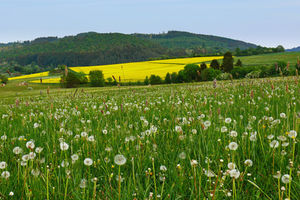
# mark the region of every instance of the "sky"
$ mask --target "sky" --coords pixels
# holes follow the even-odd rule
[[[55,36],[61,37],[69,35],[75,35],[79,33],[93,31],[101,33],[111,32],[130,33],[161,33],[170,30],[186,31],[196,33],[226,37],[269,47],[274,47],[278,45],[282,45],[286,48],[290,48],[300,46],[300,0],[188,0],[0,0],[0,43],[19,41],[32,40],[38,37]]]

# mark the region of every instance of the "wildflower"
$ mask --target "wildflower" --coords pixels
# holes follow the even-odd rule
[[[276,140],[274,140],[270,143],[270,147],[273,148],[277,148],[279,146],[279,142]]]
[[[7,167],[7,163],[3,161],[1,162],[0,163],[0,169],[5,169]]]
[[[87,137],[88,136],[87,132],[81,132],[81,137]]]
[[[30,160],[32,160],[36,157],[36,153],[32,152],[31,151],[28,155]]]
[[[0,137],[2,138],[1,139],[4,141],[8,138],[6,137],[8,136],[4,135]]]
[[[61,166],[62,167],[68,167],[69,166],[69,162],[67,161],[62,161]]]
[[[232,130],[229,135],[231,136],[229,137],[237,137],[238,133],[236,131]]]
[[[68,150],[69,146],[66,142],[61,142],[60,145],[60,149],[63,151]]]
[[[88,137],[88,141],[93,142],[95,141],[95,139],[93,135]]]
[[[41,147],[37,147],[35,150],[36,153],[41,153],[43,150],[43,148]]]
[[[162,165],[161,164],[160,169],[161,171],[166,172],[167,170],[166,166]]]
[[[93,164],[93,160],[90,158],[85,158],[84,163],[84,165],[89,166],[91,166]]]
[[[191,160],[191,166],[195,166],[198,165],[198,161],[196,160]]]
[[[186,159],[186,153],[185,152],[181,152],[179,155],[179,158],[182,159]]]
[[[35,177],[39,176],[40,172],[39,169],[32,169],[31,172],[31,174]]]
[[[236,169],[232,169],[231,171],[230,169],[229,175],[230,173],[230,177],[237,179],[240,175],[240,172]]]
[[[204,123],[205,127],[207,127],[211,126],[211,122],[209,121],[205,121]]]
[[[236,166],[235,163],[230,162],[230,164],[229,162],[227,166],[230,170],[235,169]]]
[[[225,118],[225,123],[229,124],[230,122],[231,124],[232,119],[230,118]]]
[[[79,158],[80,157],[76,154],[73,154],[71,157],[72,161],[77,161]]]
[[[238,146],[239,145],[235,142],[231,142],[228,147],[229,147],[230,150],[235,150],[233,151],[237,150]]]
[[[216,175],[212,170],[208,169],[209,170],[205,170],[205,175],[208,177],[215,177]]]
[[[251,167],[253,164],[252,160],[248,159],[246,160],[245,160],[244,164],[249,167]]]
[[[175,126],[175,131],[178,133],[182,133],[182,128],[179,126]]]
[[[13,196],[14,194],[15,193],[11,191],[9,194],[9,196]]]
[[[274,138],[274,135],[270,134],[272,135],[269,135],[266,137],[270,140]]]
[[[84,188],[86,188],[87,184],[87,180],[86,179],[82,179],[80,183],[79,187],[83,189]]]
[[[297,132],[295,130],[291,130],[290,132],[289,130],[288,136],[293,139],[295,139],[297,136]]]
[[[292,179],[290,176],[291,175],[286,174],[281,177],[281,181],[285,184],[289,183]]]
[[[286,114],[284,113],[280,113],[280,117],[282,118],[286,118]]]
[[[117,154],[114,158],[114,163],[120,166],[125,164],[126,163],[126,159],[123,155],[119,154]]]
[[[286,141],[286,137],[281,135],[282,136],[278,136],[277,139],[281,141]]]
[[[290,144],[287,142],[286,142],[282,143],[283,148],[284,147],[286,147]]]
[[[35,146],[34,141],[30,140],[32,141],[28,141],[26,144],[26,147],[30,149],[34,149]]]
[[[25,162],[29,160],[29,156],[30,155],[26,154],[22,156],[22,160]]]
[[[10,176],[10,172],[6,171],[3,171],[1,175],[2,178],[8,179]]]
[[[38,123],[34,123],[34,127],[35,129],[39,127],[40,125]]]
[[[226,126],[222,126],[224,127],[221,127],[221,132],[223,133],[228,131],[226,130],[228,130]]]

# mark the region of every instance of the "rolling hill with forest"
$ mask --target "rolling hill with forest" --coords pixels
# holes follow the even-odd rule
[[[227,51],[233,51],[238,50],[247,54],[248,50],[255,51],[257,48],[261,52],[264,48],[245,42],[222,37],[198,34],[176,31],[170,31],[166,33],[156,34],[133,34],[111,33],[99,33],[93,32],[83,33],[73,36],[67,36],[62,38],[54,37],[42,37],[31,41],[17,42],[13,42],[5,44],[0,44],[0,72],[4,73],[8,71],[15,73],[27,74],[50,70],[55,68],[59,65],[76,66],[87,66],[111,64],[144,61],[156,59],[199,56],[218,55],[222,55]]]

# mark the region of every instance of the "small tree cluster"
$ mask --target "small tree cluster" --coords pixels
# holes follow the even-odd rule
[[[105,81],[103,73],[101,70],[93,70],[92,72],[91,70],[89,74],[91,86],[94,87],[103,87],[105,85]]]
[[[82,84],[86,84],[88,81],[84,73],[80,72],[76,72],[72,70],[66,68],[64,73],[61,78],[61,85],[64,87],[68,88],[79,87],[81,83]]]
[[[4,75],[0,74],[0,83],[2,83],[7,84],[8,80],[8,78]]]

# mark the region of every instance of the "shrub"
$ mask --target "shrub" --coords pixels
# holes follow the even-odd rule
[[[229,80],[232,78],[230,76],[232,75],[229,73],[223,73],[219,74],[216,78],[218,80]]]
[[[211,68],[219,70],[220,69],[220,65],[218,61],[215,59],[211,61],[210,66]]]
[[[162,80],[160,76],[152,75],[151,75],[149,79],[150,84],[153,85],[158,84],[162,84]]]
[[[84,84],[88,82],[88,80],[85,75],[85,74],[81,72],[79,73],[69,69],[68,70],[67,76],[65,73],[61,78],[61,82],[62,86],[68,88],[79,87],[80,84]]]
[[[90,71],[89,75],[91,84],[91,86],[96,87],[103,87],[105,85],[105,81],[104,76],[101,70],[92,70],[94,71]]]
[[[8,80],[8,78],[4,75],[0,74],[0,83],[2,83],[7,84]]]
[[[256,70],[258,71],[253,71],[249,73],[244,77],[246,78],[259,78],[261,73],[261,70]]]
[[[220,70],[216,70],[212,68],[208,68],[204,70],[201,73],[201,77],[203,81],[211,81],[215,79],[218,75],[222,73]]]
[[[230,52],[226,52],[224,55],[222,67],[222,70],[225,72],[231,72],[231,71],[233,68],[234,58],[233,60],[232,53]]]
[[[174,71],[171,75],[171,82],[173,83],[177,83],[177,78],[178,74],[175,72]]]
[[[150,81],[149,83],[149,79],[147,75],[145,79],[144,78],[144,83],[145,85],[149,85]]]
[[[199,81],[197,80],[199,80],[198,71],[200,71],[200,67],[198,65],[194,64],[188,64],[184,67],[183,74],[184,72],[183,76],[183,80],[187,82]]]
[[[172,81],[170,73],[167,73],[164,81],[167,85],[168,84],[172,83]]]
[[[207,67],[206,63],[202,63],[200,66],[201,70],[202,71],[206,69],[207,69]]]
[[[242,63],[240,59],[239,58],[235,65],[236,66],[242,67]]]
[[[183,71],[185,70],[180,70],[177,75],[176,79],[176,83],[181,83],[188,82],[186,76],[185,72]]]

